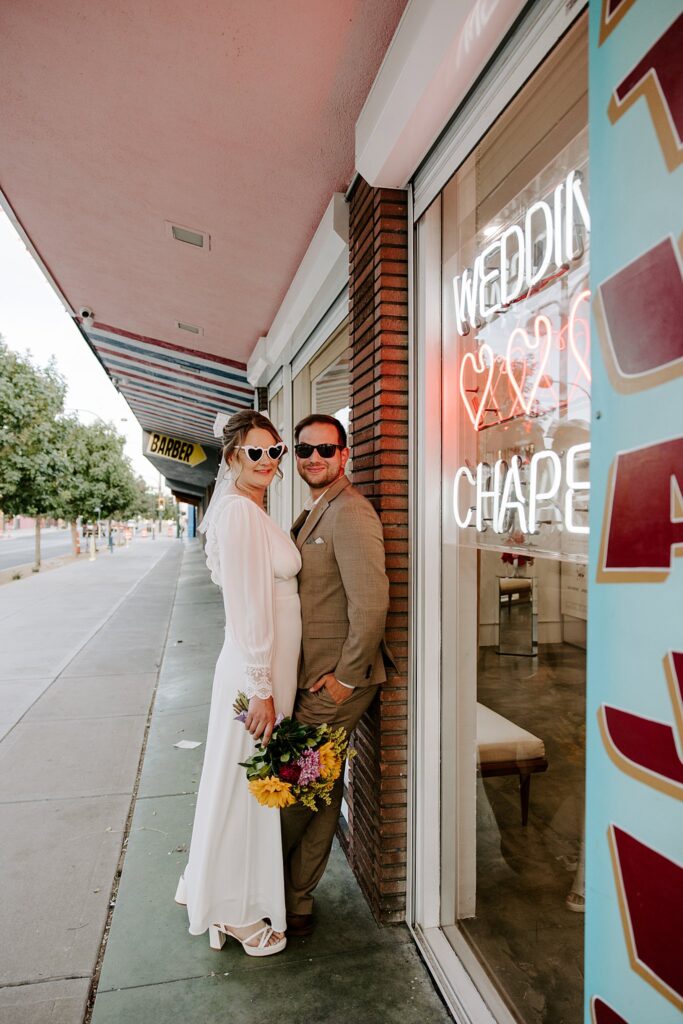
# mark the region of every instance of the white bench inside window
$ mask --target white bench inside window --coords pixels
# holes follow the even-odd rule
[[[527,825],[531,774],[547,771],[548,765],[543,740],[484,705],[477,702],[477,747],[478,765],[482,777],[519,775],[522,825]]]

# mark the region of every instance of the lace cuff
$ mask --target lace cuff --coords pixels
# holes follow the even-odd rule
[[[245,689],[246,695],[249,699],[255,696],[261,699],[269,699],[272,695],[272,688],[270,668],[265,666],[255,666],[247,665],[245,668],[247,680]]]

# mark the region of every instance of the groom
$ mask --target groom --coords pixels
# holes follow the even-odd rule
[[[291,530],[302,557],[299,585],[303,630],[295,718],[307,724],[343,726],[349,734],[371,703],[393,660],[383,640],[389,599],[389,585],[385,570],[383,529],[370,503],[353,487],[344,472],[349,456],[345,429],[339,421],[328,415],[314,414],[303,419],[295,428],[295,452],[298,472],[310,489],[310,498]],[[343,799],[343,772],[333,788],[330,806],[323,804],[316,813],[298,804],[281,811],[288,935],[303,936],[313,933],[313,892],[325,871]]]

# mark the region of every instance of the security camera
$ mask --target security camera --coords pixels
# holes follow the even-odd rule
[[[79,308],[79,315],[82,319],[87,320],[94,320],[94,313],[92,309],[84,306]]]

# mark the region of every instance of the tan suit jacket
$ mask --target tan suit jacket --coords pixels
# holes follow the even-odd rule
[[[393,665],[393,659],[383,639],[389,602],[389,585],[385,570],[384,545],[382,527],[372,506],[351,484],[345,475],[330,486],[310,513],[302,512],[293,525],[292,536],[302,555],[302,568],[299,575],[299,592],[302,616],[302,653],[299,666],[298,687],[306,690],[325,674],[332,673],[343,682],[356,687],[376,685],[386,680],[386,665]]]

